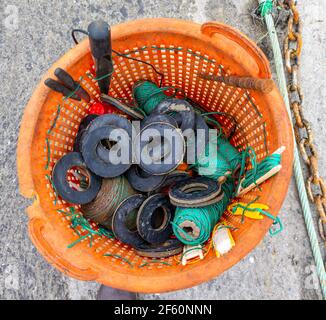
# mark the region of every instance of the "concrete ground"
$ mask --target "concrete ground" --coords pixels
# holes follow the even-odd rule
[[[268,37],[263,38],[266,31],[260,24],[255,25],[249,13],[257,6],[256,1],[246,0],[118,0],[79,1],[61,0],[54,1],[36,0],[3,0],[0,5],[0,53],[1,59],[0,130],[1,134],[0,153],[0,299],[94,299],[99,287],[98,283],[77,281],[65,276],[48,264],[32,245],[27,233],[27,218],[24,211],[30,202],[20,196],[18,191],[15,162],[15,153],[19,125],[24,108],[42,75],[58,58],[73,46],[70,34],[71,29],[79,27],[85,29],[90,21],[101,18],[115,24],[128,20],[146,17],[173,17],[193,20],[200,23],[210,20],[222,21],[238,28],[260,44],[267,56],[272,59]],[[282,234],[273,238],[267,235],[258,247],[239,263],[215,280],[187,290],[157,295],[143,295],[144,299],[320,299],[321,295],[316,276],[313,258],[302,215],[294,182],[292,181],[286,200],[280,213],[285,229]],[[312,123],[320,156],[321,175],[326,176],[326,146],[325,142],[326,128],[326,115],[323,104],[326,99],[325,26],[326,7],[323,0],[299,1],[299,8],[303,21],[303,54],[301,64],[301,76],[303,91],[305,95],[305,114]],[[285,29],[284,16],[280,17],[278,30]]]

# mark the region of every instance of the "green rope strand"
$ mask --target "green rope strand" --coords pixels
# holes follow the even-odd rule
[[[138,49],[130,51],[124,55],[129,55],[135,53],[139,53],[139,52],[148,50],[150,48],[155,50],[159,50],[164,51],[164,50],[171,51],[183,51],[183,48],[181,47],[174,47],[170,48],[164,47],[160,47],[153,45],[149,47],[148,46],[144,46]],[[194,52],[194,51],[190,49],[186,49],[186,52],[192,55],[193,56],[211,63],[216,63],[216,60],[214,59],[210,59]],[[220,67],[222,67],[221,64]]]
[[[70,213],[68,213],[62,210],[58,210],[58,212],[65,214],[67,216],[71,217],[71,226],[77,234],[80,237],[75,241],[66,247],[71,248],[83,240],[87,238],[91,239],[90,240],[90,247],[92,247],[93,236],[96,235],[103,237],[104,236],[108,238],[114,238],[114,237],[113,233],[101,227],[98,228],[98,230],[94,230],[91,226],[88,220],[83,217],[81,213],[77,212],[76,212],[74,207],[69,207]],[[82,236],[78,229],[80,226],[82,230],[87,231],[87,234],[86,234]]]
[[[89,72],[86,72],[86,75],[91,79],[97,81],[99,81],[109,77],[113,75],[114,71],[115,71],[113,67],[113,70],[107,74],[100,77],[97,77],[97,78],[93,76],[94,75]]]
[[[125,258],[118,254],[107,253],[102,256],[109,257],[113,257],[121,260],[125,262],[131,266],[133,268],[134,266],[132,262],[131,262],[126,258]]]
[[[52,125],[48,131],[47,130],[47,134],[50,134],[55,127],[60,115],[61,110],[61,106],[59,103],[57,107],[57,112]]]
[[[237,186],[235,193],[236,195],[240,187],[242,177],[244,176],[246,167],[246,160],[249,158],[252,168],[251,170],[253,175],[256,175],[257,169],[256,155],[254,150],[253,148],[249,146],[242,152],[242,158],[240,167],[240,171],[238,179]]]
[[[170,87],[163,87],[159,88],[156,84],[150,81],[144,81],[135,87],[133,92],[135,100],[138,106],[148,115],[152,112],[155,107],[161,102],[169,98],[168,96],[164,94],[164,91],[166,91],[170,89]]]
[[[268,14],[272,12],[273,8],[273,1],[271,0],[265,0],[259,4],[258,11],[261,16],[264,17]]]
[[[208,118],[208,116],[213,115],[217,115],[225,117],[231,119],[231,120],[233,123],[233,127],[229,135],[229,140],[231,136],[232,137],[236,130],[238,125],[236,120],[235,117],[225,112],[219,112],[215,111],[213,112],[209,112],[201,113],[201,114],[205,119],[207,121],[216,124],[220,129],[221,127],[220,132],[222,131],[222,127],[219,122],[214,119],[210,118]]]
[[[170,266],[171,266],[173,265],[165,261],[157,260],[153,260],[145,262],[138,267],[141,268],[142,268],[146,266],[152,264],[156,264],[154,263]]]
[[[275,167],[281,164],[281,155],[279,154],[271,154],[258,163],[256,168],[254,169],[249,170],[245,175],[244,179],[241,184],[241,188],[245,188],[254,183],[256,183],[256,181],[267,173]]]
[[[178,263],[177,263],[178,265],[182,263],[182,260],[185,255],[189,252],[196,251],[200,248],[196,247],[194,248],[190,248],[184,251],[181,255]],[[203,248],[201,248],[204,254],[208,251],[204,250],[206,249],[202,247]]]
[[[248,93],[249,92],[245,92],[245,95],[250,103],[254,109],[257,115],[261,118],[263,117],[261,113],[258,109],[258,108],[255,103],[254,103],[252,99]]]
[[[44,168],[46,169],[44,170],[48,170],[50,164],[51,158],[51,152],[49,139],[47,136],[45,140],[46,142],[47,157],[47,161],[46,164]]]
[[[65,101],[73,96],[80,88],[81,87],[80,82],[79,82],[77,86],[69,95],[62,98],[63,101]],[[81,76],[79,80],[80,81],[84,78]]]
[[[225,176],[228,171],[230,176],[234,170],[240,165],[241,161],[241,153],[238,152],[236,148],[231,145],[229,141],[222,137],[218,136],[217,135],[216,139],[210,139],[209,144],[206,146],[204,154],[198,157],[198,159],[195,164],[191,165],[190,168],[192,168],[197,172],[210,178],[218,180],[221,177]],[[212,152],[209,150],[214,150],[217,152]]]
[[[47,161],[45,166],[45,170],[48,170],[50,164],[51,158],[51,153],[50,142],[48,137],[46,137],[46,143],[47,157]],[[50,128],[47,132],[48,135],[50,135],[50,134],[55,127],[60,115],[61,109],[61,107],[59,103],[57,107],[57,112],[55,117],[53,123]]]
[[[232,209],[233,214],[238,208],[244,209],[243,210],[242,215],[244,216],[245,211],[256,212],[258,212],[264,215],[273,220],[273,225],[279,225],[279,227],[277,230],[273,230],[271,227],[269,230],[269,234],[272,236],[274,236],[281,232],[283,229],[283,225],[279,217],[277,215],[276,217],[271,214],[270,213],[259,208],[251,208],[249,207],[250,205],[251,204],[257,200],[253,200],[253,201],[244,206],[240,204],[235,205]]]
[[[58,194],[53,182],[51,178],[47,173],[45,176],[50,183],[54,191],[55,197],[54,203],[56,206],[58,199]]]

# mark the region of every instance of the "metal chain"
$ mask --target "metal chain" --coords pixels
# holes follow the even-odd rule
[[[319,221],[318,223],[320,236],[324,241],[326,247],[326,187],[324,179],[320,176],[318,166],[318,153],[314,141],[314,136],[311,125],[304,116],[303,111],[303,95],[298,74],[299,72],[301,51],[302,47],[302,24],[300,16],[294,0],[285,0],[283,1],[278,1],[278,5],[285,9],[290,11],[288,22],[287,34],[284,43],[284,54],[286,67],[290,80],[290,85],[288,86],[290,105],[294,119],[294,132],[301,156],[309,172],[309,176],[306,180],[306,187],[309,199],[314,204],[319,215]]]

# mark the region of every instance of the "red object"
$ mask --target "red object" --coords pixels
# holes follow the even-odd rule
[[[104,103],[103,106],[104,106],[106,111],[105,113],[119,113],[119,110],[118,110],[114,107],[111,105],[107,103]]]
[[[105,114],[105,107],[102,103],[96,102],[91,106],[91,107],[89,111],[90,114],[102,115]]]
[[[108,104],[104,104],[99,102],[95,102],[91,107],[89,110],[90,115],[91,114],[102,115],[108,113],[116,113],[117,110],[112,106]]]

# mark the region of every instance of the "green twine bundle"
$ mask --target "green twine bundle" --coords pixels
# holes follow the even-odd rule
[[[271,154],[265,158],[254,167],[246,173],[241,185],[242,188],[245,188],[254,183],[272,169],[277,166],[280,165],[281,161],[281,155],[279,154]]]
[[[168,96],[164,94],[164,90],[165,91],[171,88],[169,87],[159,87],[154,83],[150,81],[144,81],[137,84],[134,88],[133,95],[134,93],[134,98],[139,108],[141,108],[148,116],[159,103],[169,98]]]
[[[230,176],[235,169],[241,164],[242,157],[241,153],[238,152],[236,148],[232,146],[228,140],[222,137],[217,137],[216,141],[210,141],[205,150],[205,154],[199,158],[195,164],[191,166],[195,171],[210,178],[218,180],[224,176]],[[214,148],[218,151],[211,154],[209,152],[209,150]],[[229,174],[225,173],[229,172]]]
[[[226,209],[232,197],[234,189],[234,180],[230,178],[222,185],[222,189],[224,193],[222,200],[215,204],[204,207],[198,208],[188,208],[178,207],[176,210],[174,219],[172,223],[173,231],[176,237],[183,243],[187,245],[197,245],[202,244],[208,240],[213,229],[220,219],[222,215]],[[179,226],[185,221],[191,221],[199,228],[200,232],[198,237],[194,238]]]
[[[234,171],[238,166],[241,163],[242,157],[241,153],[233,146],[232,146],[228,140],[222,137],[221,137],[217,139],[217,146],[220,154],[224,155],[224,156],[229,163],[231,167],[232,171]]]

